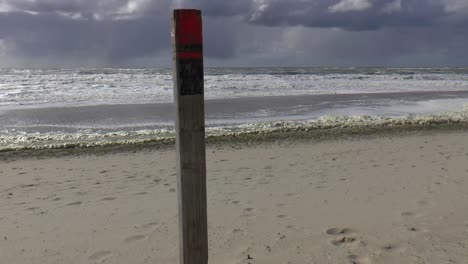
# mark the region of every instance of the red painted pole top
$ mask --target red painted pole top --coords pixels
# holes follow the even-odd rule
[[[202,24],[201,11],[193,9],[174,9],[174,14],[175,30],[174,35],[176,44],[181,45],[202,45]]]

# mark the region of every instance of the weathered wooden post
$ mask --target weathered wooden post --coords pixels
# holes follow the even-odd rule
[[[177,115],[176,120],[176,142],[178,189],[180,261],[181,264],[208,264],[207,209],[205,139],[204,104],[203,50],[202,43],[202,24],[201,11],[189,9],[174,10],[173,16],[172,39],[174,54],[174,90]]]

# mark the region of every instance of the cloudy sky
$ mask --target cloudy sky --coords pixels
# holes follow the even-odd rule
[[[204,17],[204,30],[206,65],[211,66],[437,66],[468,66],[468,0],[153,0],[0,0],[0,67],[142,67],[171,66],[170,27],[170,13],[173,8],[197,8],[202,10]]]

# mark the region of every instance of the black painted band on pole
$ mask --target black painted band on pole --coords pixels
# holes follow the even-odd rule
[[[173,12],[172,42],[174,53],[174,95],[176,106],[176,141],[179,222],[180,264],[208,264],[207,209],[206,176],[205,126],[204,113],[203,52],[201,11],[190,9],[180,9]]]

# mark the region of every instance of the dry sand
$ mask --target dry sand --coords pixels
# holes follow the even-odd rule
[[[422,134],[374,136],[318,142],[308,141],[285,141],[252,145],[238,144],[212,145],[207,148],[210,263],[424,263],[468,263],[468,133],[463,131],[453,132],[426,132]],[[176,198],[175,154],[172,148],[156,150],[126,151],[101,155],[85,153],[60,157],[10,158],[0,161],[0,263],[28,264],[69,263],[114,263],[118,264],[159,263],[177,263],[178,255],[177,203]]]

